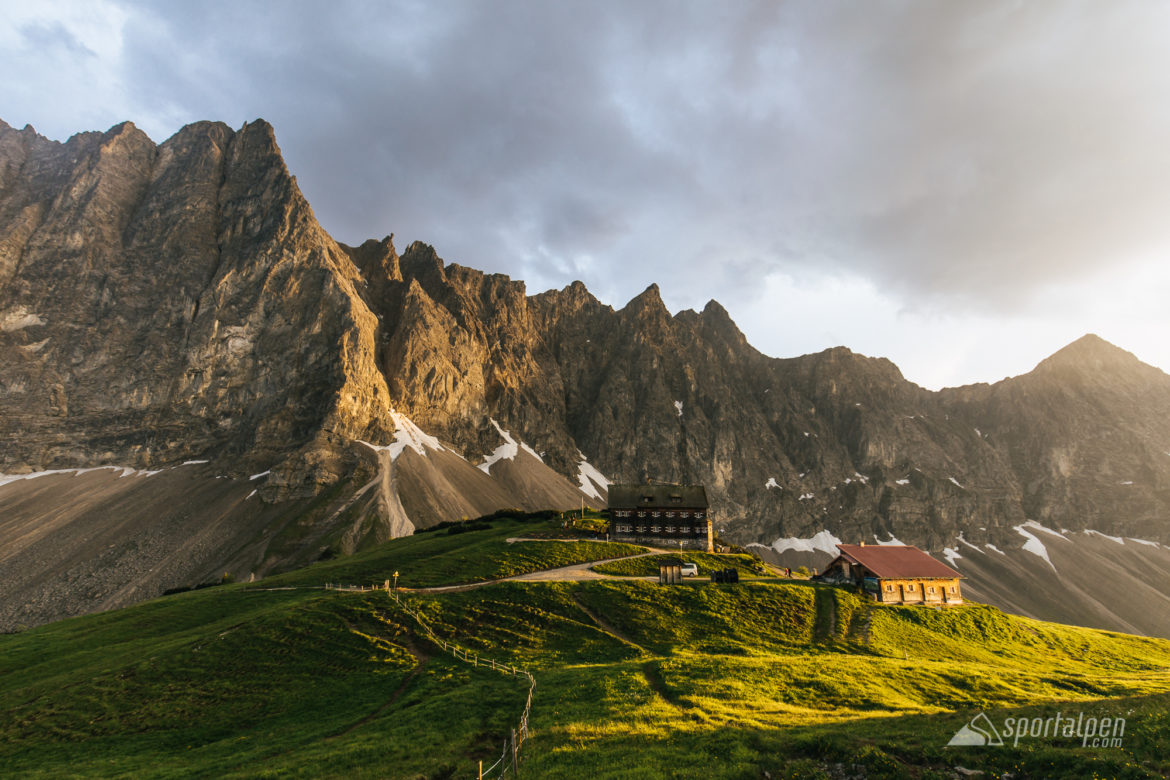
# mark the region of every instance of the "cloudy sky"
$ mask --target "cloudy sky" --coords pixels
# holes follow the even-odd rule
[[[235,127],[260,116],[273,123],[287,161],[325,228],[347,244],[393,233],[400,249],[415,239],[432,243],[446,260],[524,279],[531,293],[582,279],[601,300],[619,307],[654,281],[673,312],[719,299],[758,349],[781,358],[838,345],[893,359],[909,379],[932,388],[1024,373],[1045,356],[1087,332],[1095,332],[1165,370],[1170,364],[1170,92],[1170,3],[1140,2],[736,2],[287,2],[136,3],[107,0],[0,2],[0,118],[56,139],[130,119],[159,143],[187,122],[217,118]]]

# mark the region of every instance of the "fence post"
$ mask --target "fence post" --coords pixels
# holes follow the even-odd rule
[[[512,761],[514,774],[518,776],[518,765],[517,767],[518,753],[516,739],[516,731],[514,727],[511,731],[512,735]]]
[[[483,780],[483,761],[479,759],[478,766],[478,780]]]

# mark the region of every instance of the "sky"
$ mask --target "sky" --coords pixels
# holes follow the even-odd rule
[[[0,119],[58,140],[130,120],[160,143],[188,122],[212,119],[237,127],[259,117],[273,124],[287,163],[325,229],[349,245],[392,233],[400,250],[416,239],[433,245],[445,260],[522,279],[531,294],[581,279],[598,298],[618,308],[654,282],[672,313],[719,300],[758,350],[784,358],[840,345],[895,361],[907,378],[931,389],[1016,375],[1085,333],[1094,332],[1166,371],[1170,365],[1170,52],[1170,3],[1121,0],[1061,3],[884,1],[704,2],[616,1],[272,2],[204,0],[199,3],[0,1]]]

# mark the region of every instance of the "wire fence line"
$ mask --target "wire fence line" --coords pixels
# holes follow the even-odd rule
[[[515,677],[526,677],[529,683],[527,698],[517,726],[505,738],[501,755],[494,764],[484,768],[481,760],[478,771],[478,779],[493,778],[500,780],[509,777],[518,778],[522,747],[530,737],[529,720],[536,684],[534,677],[528,670],[498,661],[493,658],[485,657],[461,647],[438,636],[422,615],[408,604],[402,601],[396,588],[372,586],[349,586],[326,582],[324,589],[348,592],[363,592],[384,591],[408,615],[412,618],[426,636],[445,652],[449,652],[455,658],[477,668],[482,667]]]

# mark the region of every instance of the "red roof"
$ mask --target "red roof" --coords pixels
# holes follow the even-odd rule
[[[862,565],[879,578],[956,578],[963,577],[958,571],[941,562],[914,546],[894,545],[881,545],[869,546],[846,544],[838,544],[841,555],[852,562]]]

